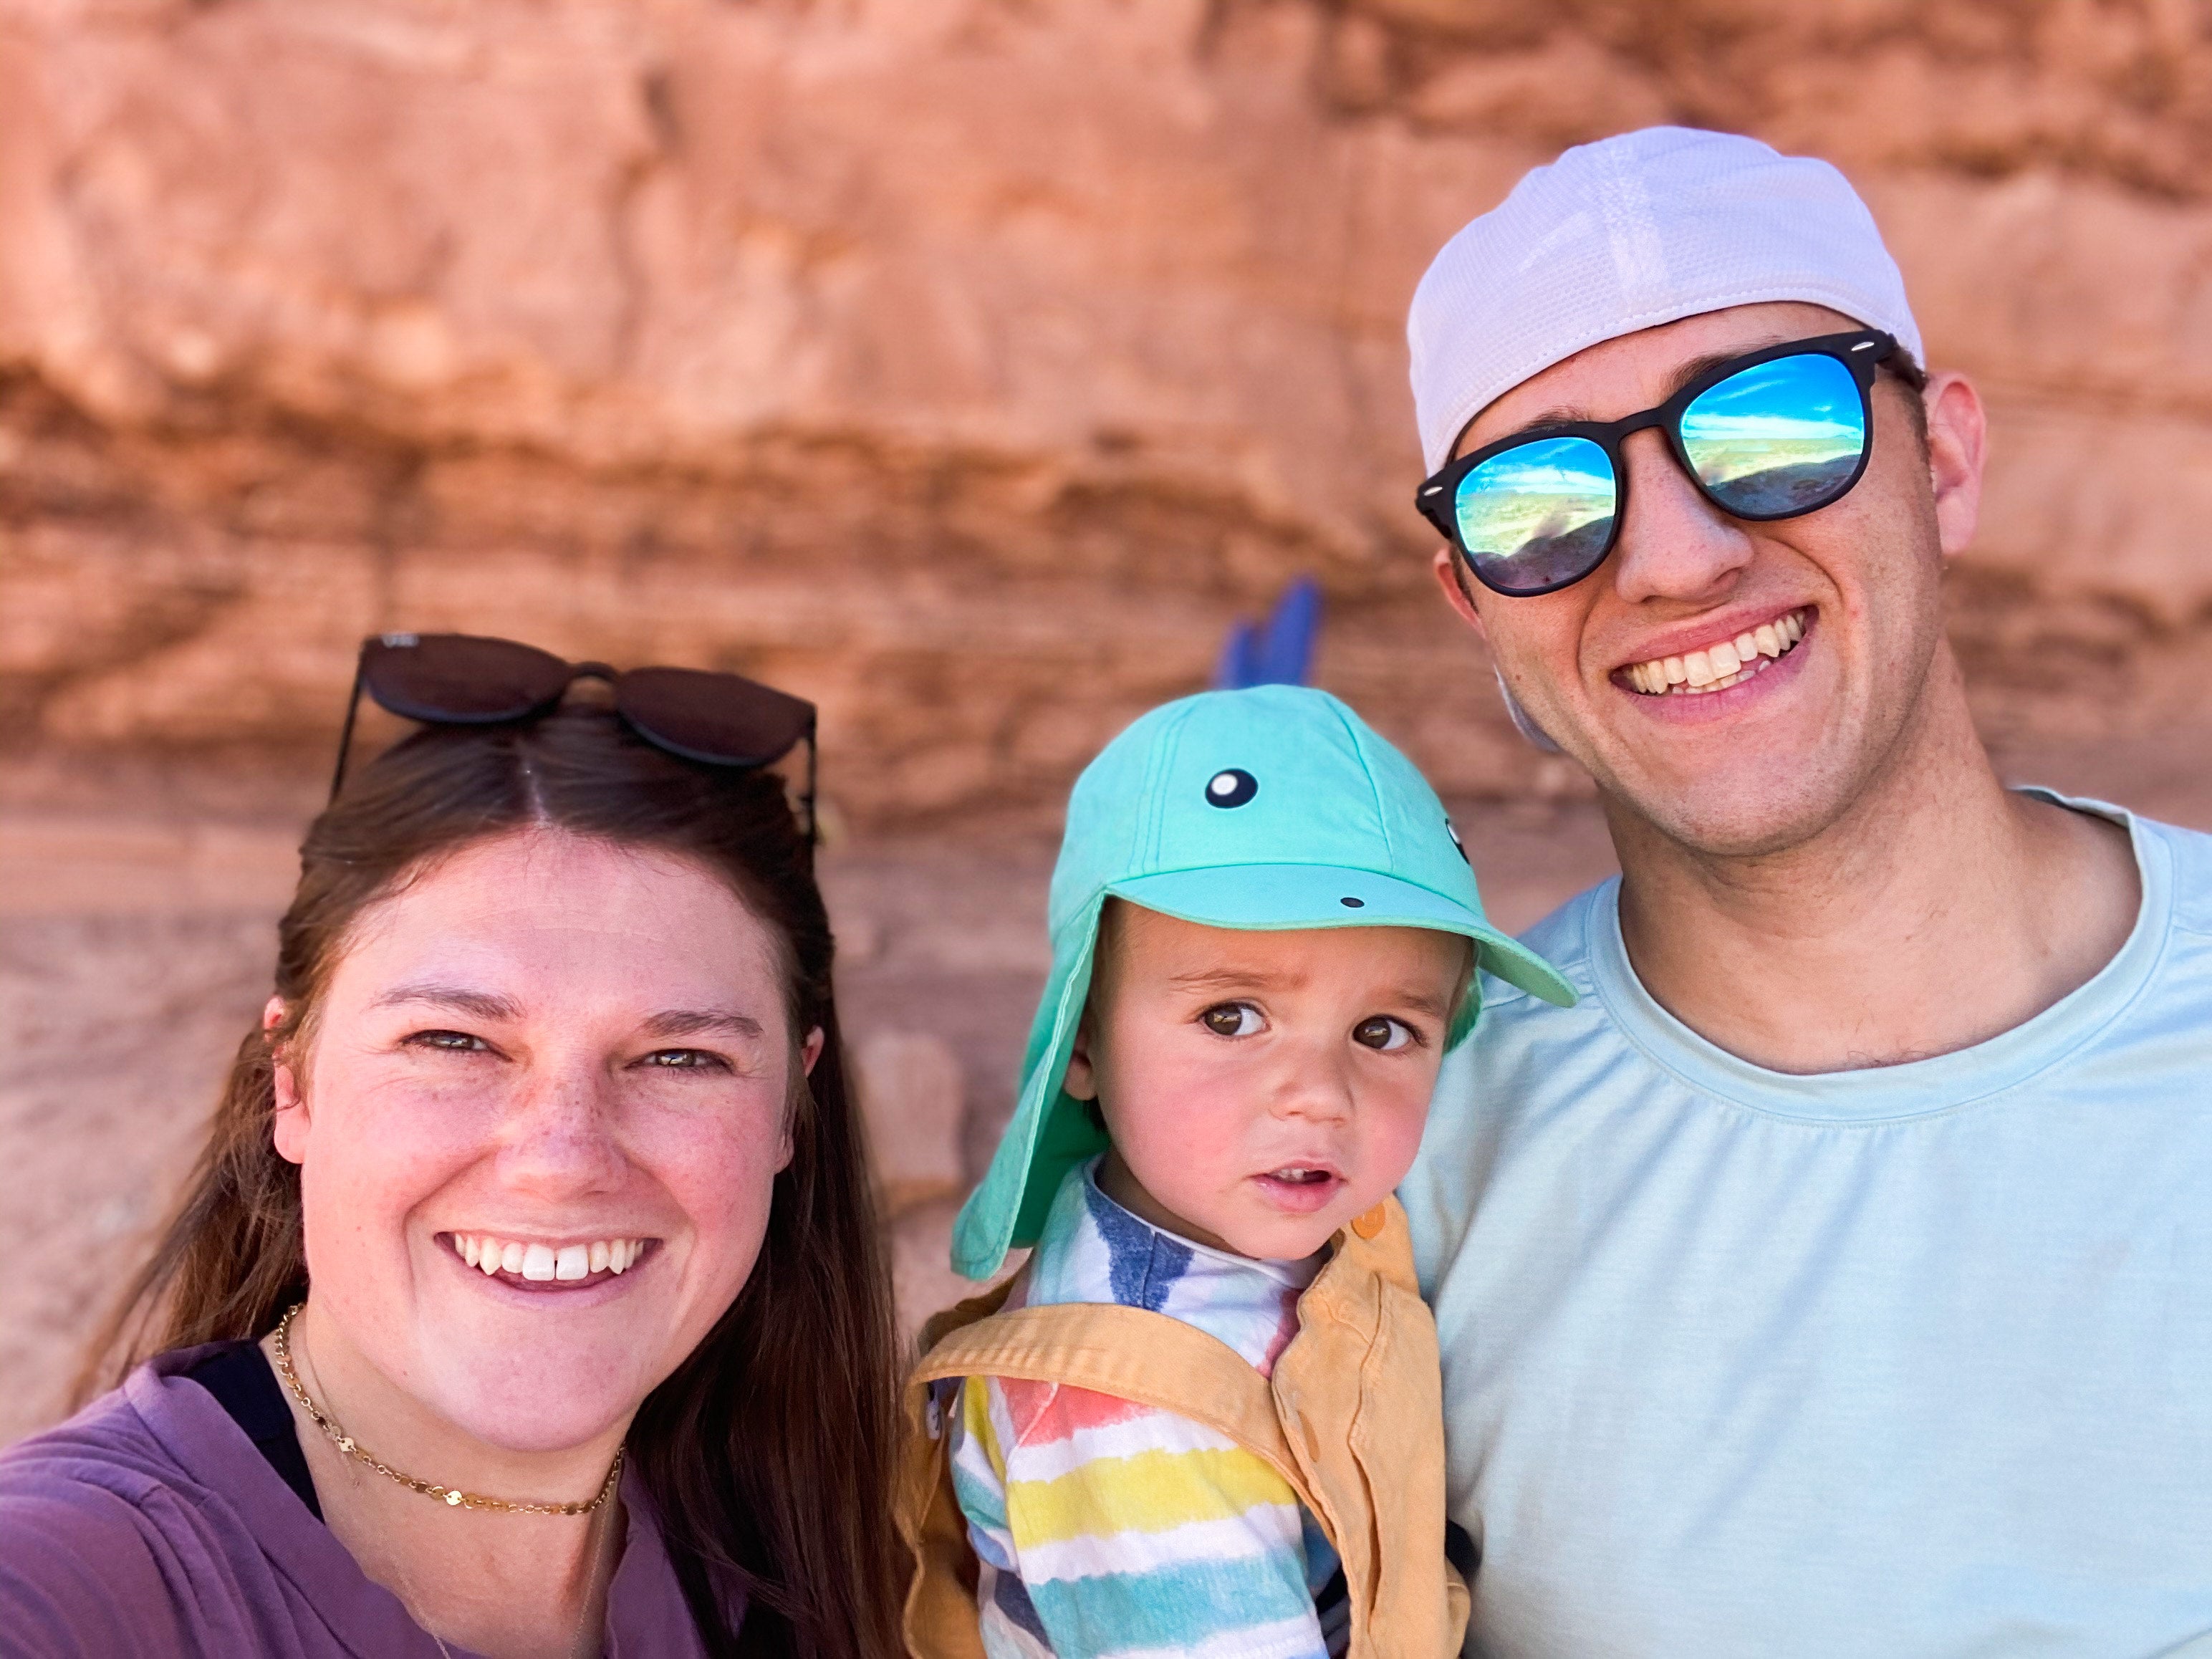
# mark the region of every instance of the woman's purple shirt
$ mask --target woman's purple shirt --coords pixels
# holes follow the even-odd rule
[[[465,1652],[422,1631],[394,1594],[369,1580],[334,1534],[314,1517],[211,1394],[179,1374],[212,1351],[196,1347],[158,1356],[74,1418],[0,1453],[0,1659],[264,1655],[311,1659],[467,1659]],[[703,1656],[702,1646],[640,1482],[632,1474],[622,1486],[628,1533],[608,1595],[604,1654],[610,1659]]]

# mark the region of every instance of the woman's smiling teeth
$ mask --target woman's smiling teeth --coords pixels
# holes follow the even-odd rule
[[[537,1283],[582,1281],[603,1273],[621,1274],[638,1261],[649,1240],[619,1238],[554,1246],[538,1243],[527,1243],[486,1236],[448,1234],[449,1245],[465,1263],[489,1276],[505,1274]]]
[[[1623,671],[1632,690],[1643,695],[1703,695],[1747,682],[1793,649],[1803,635],[1810,611],[1800,607],[1735,636],[1698,651],[1631,664]]]

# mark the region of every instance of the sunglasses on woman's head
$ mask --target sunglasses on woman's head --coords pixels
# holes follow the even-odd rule
[[[601,662],[571,663],[536,647],[501,639],[460,635],[388,634],[363,640],[331,790],[334,800],[343,782],[358,702],[364,690],[380,707],[402,718],[433,725],[489,725],[538,719],[556,708],[576,678],[599,678],[611,686],[616,713],[640,738],[668,752],[692,762],[754,769],[774,764],[804,739],[809,747],[805,800],[809,842],[815,838],[816,711],[811,703],[734,674],[671,667],[647,667],[618,672]]]
[[[1872,446],[1870,391],[1877,365],[1894,355],[1898,343],[1886,332],[1864,331],[1787,343],[1730,359],[1698,374],[1662,404],[1613,422],[1563,423],[1509,437],[1453,461],[1419,486],[1415,505],[1458,550],[1476,578],[1498,593],[1519,597],[1549,593],[1584,579],[1603,565],[1617,540],[1627,484],[1621,446],[1630,434],[1656,427],[1699,491],[1720,510],[1741,520],[1773,521],[1807,514],[1841,499],[1863,477]]]

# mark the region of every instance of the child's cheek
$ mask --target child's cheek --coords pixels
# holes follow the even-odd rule
[[[1250,1086],[1236,1067],[1205,1063],[1212,1055],[1157,1057],[1119,1079],[1125,1085],[1115,1111],[1115,1139],[1133,1173],[1159,1200],[1204,1225],[1209,1218],[1198,1212],[1252,1172],[1243,1167],[1251,1110],[1246,1099]]]
[[[1362,1114],[1366,1138],[1361,1188],[1372,1190],[1370,1205],[1394,1190],[1409,1170],[1418,1153],[1425,1131],[1438,1066],[1430,1066],[1419,1080],[1371,1103]]]

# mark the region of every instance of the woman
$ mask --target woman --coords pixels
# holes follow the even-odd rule
[[[804,834],[751,737],[811,708],[732,677],[578,668],[502,643],[392,636],[363,647],[368,688],[391,708],[434,721],[362,770],[310,830],[263,1027],[243,1043],[187,1195],[118,1314],[106,1351],[145,1358],[117,1389],[0,1459],[0,1653],[362,1655],[787,1654],[870,1659],[896,1650],[896,1567],[888,1530],[894,1340],[859,1130],[846,1085],[830,981],[831,940]],[[614,707],[568,694],[578,673],[613,681]],[[505,705],[481,682],[502,672],[523,686]]]

